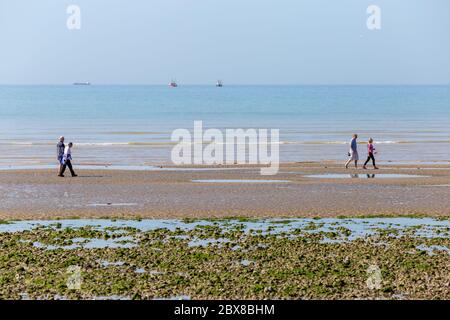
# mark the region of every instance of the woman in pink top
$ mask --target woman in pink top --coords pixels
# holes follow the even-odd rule
[[[371,159],[374,167],[374,169],[378,169],[378,168],[375,163],[375,159],[374,154],[376,153],[375,150],[373,143],[373,139],[371,138],[370,138],[367,146],[368,152],[368,156],[366,161],[364,164],[363,169],[367,169],[366,165]]]

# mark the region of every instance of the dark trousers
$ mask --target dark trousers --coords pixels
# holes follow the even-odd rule
[[[376,166],[375,161],[375,159],[373,153],[369,153],[368,156],[368,157],[365,163],[364,164],[365,167],[369,161],[372,160],[373,165],[374,167]]]
[[[66,167],[68,167],[70,171],[72,176],[75,176],[76,175],[74,171],[70,160],[66,160],[64,165],[62,165],[60,171],[59,175],[63,175],[66,169]]]
[[[58,175],[61,170],[63,165],[62,162],[63,162],[62,158],[63,158],[62,156],[58,156],[58,161],[59,165],[58,170]]]

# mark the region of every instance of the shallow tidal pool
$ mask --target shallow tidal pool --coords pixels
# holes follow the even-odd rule
[[[367,173],[362,174],[322,174],[304,175],[308,178],[331,179],[359,179],[357,178],[366,179],[372,179],[376,178],[385,179],[393,179],[416,178],[425,178],[430,176],[423,175],[401,174],[383,174]]]

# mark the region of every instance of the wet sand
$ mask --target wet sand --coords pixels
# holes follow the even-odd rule
[[[68,175],[64,178],[56,177],[56,170],[28,170],[0,171],[0,219],[8,220],[19,219],[39,219],[103,217],[140,218],[209,218],[242,216],[249,217],[315,217],[401,215],[450,216],[450,165],[401,165],[384,166],[380,170],[344,169],[341,164],[329,163],[292,163],[282,165],[278,174],[274,176],[261,176],[258,168],[236,166],[226,169],[195,171],[169,170],[165,167],[162,171],[78,170],[79,177],[73,179]],[[318,174],[345,174],[350,178],[316,178],[306,176]],[[412,177],[400,178],[386,176],[367,179],[367,174],[391,174],[412,175]],[[257,179],[283,181],[255,183]],[[232,180],[243,180],[250,180],[243,184]],[[210,183],[204,180],[224,180]],[[354,174],[358,174],[360,178],[349,177]]]

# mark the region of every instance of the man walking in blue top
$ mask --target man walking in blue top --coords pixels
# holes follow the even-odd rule
[[[350,143],[350,149],[348,153],[349,157],[349,160],[345,163],[346,170],[351,161],[354,161],[355,165],[355,168],[357,168],[357,163],[359,159],[359,157],[357,149],[357,141],[358,135],[356,134],[354,134],[352,139]]]

